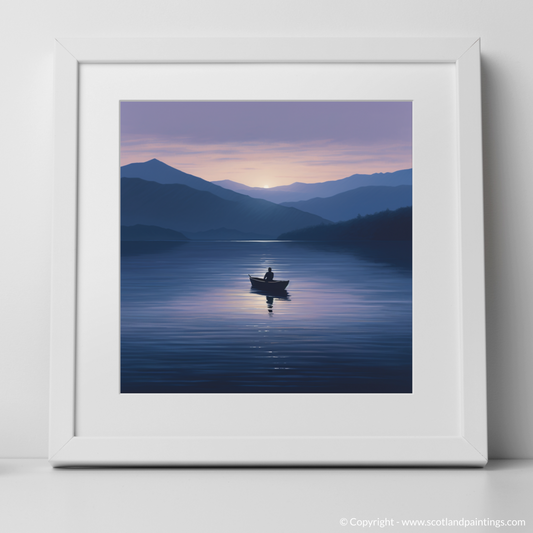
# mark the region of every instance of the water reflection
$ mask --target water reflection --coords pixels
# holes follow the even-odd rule
[[[355,258],[365,260],[377,264],[385,264],[394,268],[400,271],[406,271],[410,273],[412,270],[412,241],[359,241],[347,243],[342,241],[336,242],[296,241],[290,241],[291,246],[296,250],[316,252],[321,255],[329,253],[350,255]]]
[[[410,393],[412,389],[412,280],[410,264],[411,243],[386,243],[353,245],[325,243],[306,244],[280,241],[264,242],[240,242],[188,242],[169,245],[128,243],[122,247],[121,272],[121,392],[129,393]],[[290,292],[270,294],[251,288],[248,272],[264,272],[269,265],[281,279],[291,279]]]
[[[274,300],[291,301],[290,294],[285,290],[281,291],[277,291],[274,293],[270,293],[266,291],[258,290],[260,289],[251,288],[249,293],[257,295],[261,297],[266,297],[267,309],[269,314],[273,314]]]

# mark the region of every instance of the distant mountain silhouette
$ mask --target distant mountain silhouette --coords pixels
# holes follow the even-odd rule
[[[412,185],[412,168],[389,173],[361,174],[355,174],[346,178],[319,183],[303,183],[297,182],[290,185],[267,188],[249,187],[230,180],[212,182],[230,190],[256,198],[264,199],[275,203],[294,202],[318,198],[327,198],[346,191],[367,186],[385,186]]]
[[[407,185],[400,185],[395,187],[381,186],[366,186],[344,192],[328,198],[316,198],[309,200],[297,202],[290,202],[279,204],[289,207],[294,207],[300,210],[318,215],[334,222],[349,220],[361,215],[371,214],[388,209],[392,210],[412,205],[412,187]]]
[[[224,199],[236,201],[246,201],[248,197],[234,192],[228,189],[221,187],[203,179],[193,175],[185,173],[156,159],[153,159],[146,162],[138,163],[134,163],[121,167],[121,178],[140,178],[147,181],[152,181],[163,184],[182,184],[198,190],[208,191]]]
[[[162,184],[137,178],[121,178],[121,224],[127,226],[139,224],[146,225],[153,225],[182,232],[200,232],[225,228],[242,232],[256,234],[272,239],[281,233],[314,225],[327,224],[331,222],[312,214],[303,212],[293,208],[281,206],[262,200],[249,198],[244,201],[232,201],[221,198],[209,192],[199,190],[180,184]]]
[[[261,189],[257,187],[252,187],[236,182],[232,180],[219,180],[217,181],[212,181],[212,183],[224,188],[235,191],[243,191]],[[243,194],[247,194],[244,191]]]
[[[263,235],[247,232],[243,232],[231,229],[222,228],[200,232],[187,232],[186,235],[189,239],[196,240],[261,240],[267,238]]]
[[[405,207],[392,211],[385,211],[370,215],[360,217],[347,221],[325,226],[316,226],[281,234],[277,239],[282,240],[341,241],[372,240],[412,240],[412,207]]]
[[[121,241],[185,241],[189,239],[181,233],[173,230],[156,226],[139,224],[132,226],[121,226]]]

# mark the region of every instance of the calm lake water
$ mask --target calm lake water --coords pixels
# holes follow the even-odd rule
[[[122,243],[121,292],[121,389],[123,393],[409,393],[412,389],[412,287],[411,242],[373,242],[341,244],[314,242],[258,241],[173,243]],[[290,283],[285,294],[270,296],[251,288],[248,275],[261,276],[272,266],[276,279],[289,279]]]

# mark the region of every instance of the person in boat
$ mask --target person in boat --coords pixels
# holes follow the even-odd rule
[[[268,282],[273,280],[274,278],[274,274],[271,267],[269,267],[268,270],[264,276],[264,278],[263,279]]]

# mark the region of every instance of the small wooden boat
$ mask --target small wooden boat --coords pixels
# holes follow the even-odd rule
[[[250,280],[253,288],[261,290],[267,292],[277,292],[284,291],[289,284],[290,280],[278,280],[266,281],[261,278],[249,276]]]

